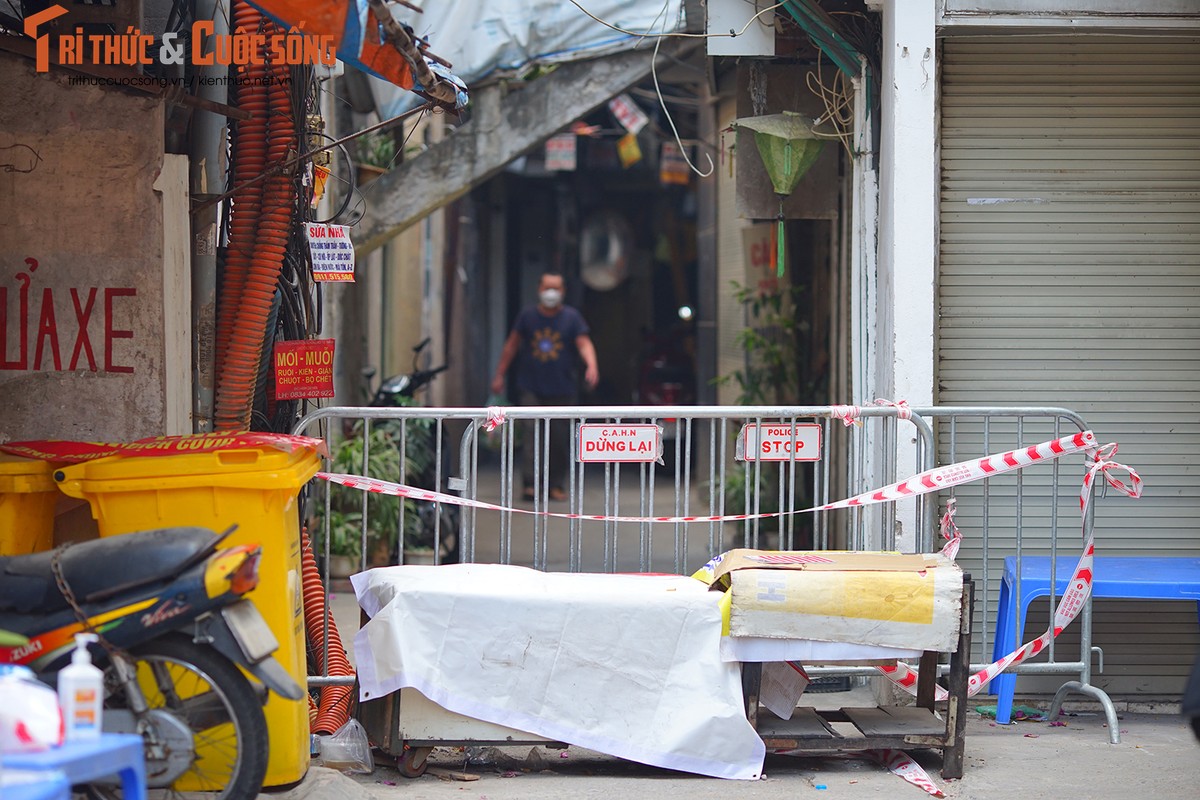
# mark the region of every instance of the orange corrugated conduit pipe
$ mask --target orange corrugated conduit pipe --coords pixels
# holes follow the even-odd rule
[[[226,269],[221,291],[217,333],[217,390],[214,428],[218,431],[248,430],[267,324],[291,230],[295,196],[291,175],[283,173],[261,181],[262,191],[256,203],[252,187],[235,196]],[[288,66],[279,64],[250,65],[238,92],[238,104],[253,115],[239,130],[234,155],[247,158],[248,166],[234,162],[235,186],[286,160],[297,145],[297,135],[288,88]],[[267,40],[280,30],[245,3],[238,3],[234,12],[235,28],[264,31]],[[238,205],[243,205],[245,216],[237,214]],[[252,195],[246,200],[239,199],[243,192]]]
[[[219,392],[226,391],[227,378],[225,366],[232,332],[256,237],[262,200],[262,184],[258,183],[247,187],[233,196],[231,203],[228,244],[222,277],[217,312],[215,365]],[[232,186],[240,186],[266,170],[268,101],[263,79],[266,65],[250,64],[242,75],[243,79],[234,84],[234,102],[252,118],[238,122],[232,148]],[[232,23],[235,30],[257,31],[263,23],[261,14],[245,2],[235,3]]]
[[[302,577],[305,625],[310,647],[320,671],[331,676],[354,676],[355,672],[349,661],[332,616],[328,618],[328,640],[325,636],[326,604],[325,588],[319,573],[306,529],[302,534]],[[352,687],[342,686],[321,687],[319,702],[315,719],[310,726],[313,733],[335,733],[350,717]],[[328,663],[324,663],[326,641],[328,645]]]
[[[248,430],[266,328],[291,230],[295,199],[291,175],[279,174],[238,192],[232,199],[227,252],[219,297],[215,352],[217,381],[215,430],[222,431]],[[237,106],[251,113],[251,119],[239,122],[233,146],[232,186],[240,186],[287,159],[298,143],[285,65],[249,64],[236,88]],[[326,596],[306,531],[302,533],[302,577],[306,633],[320,673],[351,677],[354,673],[331,616],[326,638]],[[322,687],[315,714],[310,711],[311,732],[334,733],[348,720],[353,687]],[[244,1],[234,4],[233,28],[263,32],[267,39],[280,30]],[[328,641],[328,663],[324,660]]]

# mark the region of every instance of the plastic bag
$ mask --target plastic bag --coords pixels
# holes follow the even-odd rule
[[[63,718],[59,707],[57,693],[49,687],[37,681],[30,670],[20,666],[2,665],[0,669],[0,753],[38,752],[62,744],[64,735]]]
[[[321,760],[326,767],[350,773],[372,773],[374,768],[370,745],[365,729],[356,719],[350,719],[331,736],[322,738],[320,750]]]

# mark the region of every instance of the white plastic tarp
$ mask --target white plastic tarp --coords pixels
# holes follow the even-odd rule
[[[495,72],[524,70],[536,64],[549,64],[588,59],[641,46],[652,47],[654,40],[617,31],[588,16],[580,7],[566,0],[490,0],[486,4],[473,0],[425,0],[422,14],[397,4],[391,6],[394,18],[412,27],[417,36],[431,39],[431,51],[452,64],[453,72],[470,87]],[[663,33],[682,30],[685,24],[682,0],[579,0],[588,13],[626,31]],[[378,112],[382,118],[392,117],[421,102],[415,95],[379,79],[371,80]]]
[[[352,578],[359,604],[372,619],[358,632],[354,642],[361,697],[366,701],[411,686],[449,711],[643,763],[723,778],[758,779],[766,748],[744,714],[739,665],[720,659],[721,628],[720,595],[690,577],[549,573],[508,565],[464,564],[437,567],[403,566],[369,570]]]

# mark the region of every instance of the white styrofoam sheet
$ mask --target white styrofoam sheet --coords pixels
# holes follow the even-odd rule
[[[958,566],[939,555],[934,563],[922,570],[818,569],[739,569],[731,572],[730,638],[754,637],[793,640],[810,640],[953,653],[957,648],[961,613],[962,573]],[[812,659],[789,659],[814,663]]]
[[[900,659],[920,658],[923,651],[918,649],[804,639],[787,639],[751,636],[724,636],[720,642],[722,660],[733,662],[770,662],[793,661],[808,665],[819,665],[853,663],[886,663]]]
[[[643,763],[723,778],[755,779],[761,775],[765,746],[744,715],[739,665],[720,659],[720,594],[689,577],[548,573],[507,565],[465,564],[435,567],[405,566],[370,570],[352,578],[359,604],[371,618],[355,637],[356,665],[364,701],[410,686],[449,711]]]

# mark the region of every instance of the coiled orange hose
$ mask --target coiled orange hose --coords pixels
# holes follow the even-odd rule
[[[268,320],[291,230],[296,195],[291,176],[281,173],[239,191],[232,199],[227,253],[219,296],[216,332],[216,388],[215,431],[248,430]],[[283,163],[298,146],[286,65],[249,63],[235,89],[236,105],[252,114],[250,119],[239,122],[233,149],[232,185],[239,186],[259,176],[272,166]],[[326,602],[325,593],[306,532],[302,534],[302,574],[305,621],[309,642],[322,674],[345,676],[354,674],[332,618],[328,620],[328,664],[324,663]],[[349,719],[352,687],[322,687],[315,714],[310,701],[310,726],[313,732],[333,733]],[[281,30],[245,1],[234,4],[233,27],[248,32],[263,32],[266,40]]]
[[[227,380],[225,365],[247,271],[252,257],[262,203],[262,183],[257,183],[240,190],[232,199],[228,243],[217,309],[215,367],[219,392],[223,390]],[[233,143],[232,185],[239,186],[265,171],[267,154],[268,101],[265,83],[265,65],[251,63],[234,84],[233,99],[237,106],[251,114],[251,118],[237,123],[237,134]],[[256,32],[263,23],[262,14],[247,3],[239,2],[234,5],[233,28]]]
[[[295,192],[291,175],[278,174],[264,180],[249,259],[245,261],[239,256],[223,287],[221,301],[226,312],[218,329],[218,379],[214,428],[218,431],[249,430],[257,379],[269,317],[290,235],[295,204]],[[250,159],[253,164],[265,145],[265,164],[267,168],[283,163],[298,144],[291,99],[287,90],[289,71],[285,64],[260,65],[261,81],[253,81],[259,72],[251,71],[250,89],[257,90],[248,96],[252,115],[266,107],[266,130],[252,129],[252,134],[258,137],[258,144],[247,144]],[[265,39],[282,32],[276,25],[264,23]],[[240,9],[235,12],[235,21],[252,23],[250,13],[239,17]],[[238,234],[245,235],[250,228],[248,219]]]
[[[331,614],[328,620],[328,663],[323,663],[326,640],[325,636],[326,606],[325,589],[316,565],[307,531],[302,531],[302,577],[305,625],[310,647],[320,672],[332,676],[354,676],[355,672],[349,661]],[[332,734],[349,720],[352,688],[345,686],[328,686],[321,688],[319,702],[315,720],[311,722],[311,732]]]

